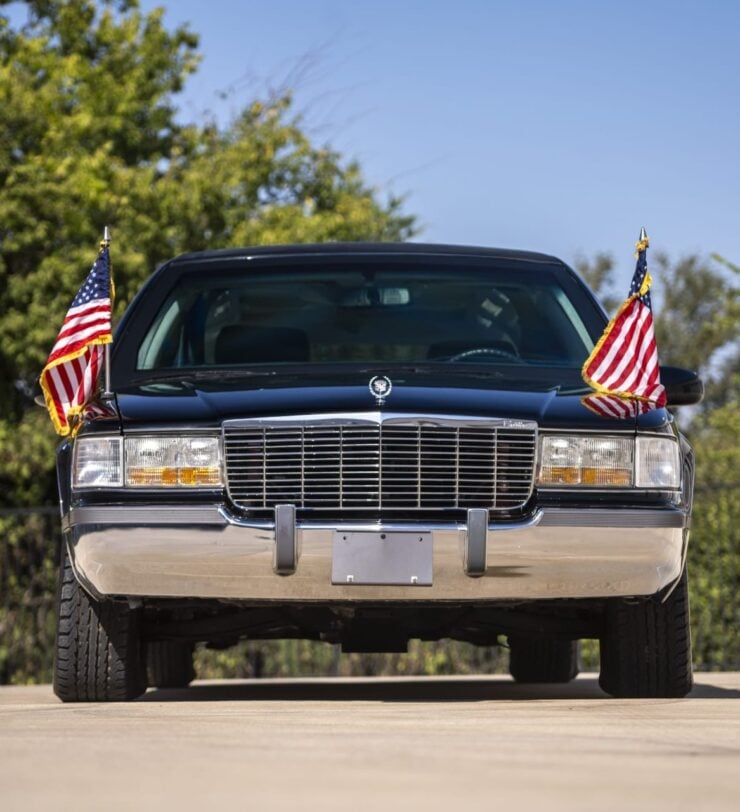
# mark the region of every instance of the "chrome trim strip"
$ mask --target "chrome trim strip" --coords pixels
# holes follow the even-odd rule
[[[254,428],[274,426],[285,427],[313,425],[317,424],[330,426],[343,425],[391,424],[404,425],[471,426],[489,425],[496,428],[519,429],[533,430],[536,434],[538,426],[536,421],[461,415],[462,416],[428,413],[419,414],[382,411],[353,412],[321,413],[305,415],[289,415],[264,418],[242,418],[222,421],[223,429]]]
[[[596,509],[584,508],[547,508],[542,510],[543,518],[541,523],[542,527],[605,528],[684,528],[687,524],[687,514],[677,509],[630,509],[616,508],[610,509],[600,508]]]
[[[592,495],[600,495],[604,494],[617,495],[631,495],[650,496],[655,497],[655,495],[661,493],[674,495],[681,492],[682,488],[673,488],[659,487],[652,489],[646,488],[624,487],[622,486],[609,488],[577,485],[566,487],[549,487],[537,486],[538,492],[550,495],[573,496],[577,494]]]
[[[207,505],[164,505],[142,505],[92,506],[72,508],[62,519],[63,530],[79,525],[139,525],[143,526],[178,525],[219,525],[224,526],[226,522],[217,504]]]
[[[379,521],[373,522],[353,521],[302,521],[297,523],[297,529],[311,531],[332,531],[339,529],[349,532],[375,532],[379,531],[396,532],[412,532],[418,530],[442,532],[447,531],[466,531],[465,522],[436,522],[432,521],[402,522],[395,521],[387,522]],[[267,530],[274,528],[274,522],[237,516],[222,507],[219,512],[227,523],[237,527]],[[539,509],[527,519],[519,522],[497,523],[489,524],[488,528],[489,532],[525,530],[535,527],[541,522],[543,514]]]
[[[164,428],[154,426],[149,428],[143,427],[128,427],[123,431],[122,436],[126,437],[131,436],[147,435],[180,437],[194,435],[215,437],[220,435],[220,430],[217,428],[185,427],[178,429],[171,426]]]
[[[676,436],[671,428],[669,423],[662,428],[638,429],[634,422],[634,418],[624,418],[623,422],[627,424],[624,429],[617,429],[615,425],[610,424],[608,428],[587,428],[573,429],[553,427],[540,427],[541,434],[548,434],[585,435],[596,435],[603,436],[612,435],[618,437],[622,437],[626,435],[645,437],[664,437],[668,436],[672,437]]]
[[[274,529],[274,520],[252,518],[235,515],[224,504],[202,505],[164,505],[94,506],[73,508],[61,519],[64,531],[79,525],[158,526],[218,525],[265,530]],[[523,521],[489,523],[488,530],[492,533],[530,529],[539,525],[544,527],[645,528],[683,528],[688,526],[688,515],[677,508],[647,509],[602,508],[553,508],[541,508]],[[408,531],[422,528],[434,531],[466,530],[465,522],[418,521],[414,522],[371,522],[351,520],[332,521],[300,521],[295,524],[299,530],[332,530],[339,528],[352,532],[361,532],[381,530],[394,531]]]

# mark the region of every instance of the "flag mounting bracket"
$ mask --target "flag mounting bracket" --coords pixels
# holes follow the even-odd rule
[[[100,395],[100,399],[109,401],[114,398],[114,394],[111,389],[110,364],[110,354],[111,344],[109,343],[104,346],[104,376],[103,389]],[[110,236],[109,227],[105,225],[103,238],[101,242],[101,249],[110,247]],[[112,297],[113,299],[112,282],[111,284],[111,311],[112,309]]]

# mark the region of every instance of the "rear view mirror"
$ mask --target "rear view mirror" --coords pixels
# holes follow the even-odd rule
[[[345,307],[392,307],[408,305],[410,301],[410,289],[403,287],[383,287],[367,286],[351,292],[341,303]]]
[[[678,367],[666,366],[660,366],[661,382],[666,389],[667,405],[672,406],[691,405],[699,403],[702,399],[704,394],[704,386],[702,381],[695,372]]]

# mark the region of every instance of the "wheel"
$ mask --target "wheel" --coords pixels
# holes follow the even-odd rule
[[[558,639],[515,637],[508,637],[510,652],[510,674],[517,682],[528,683],[565,683],[573,679],[578,673],[578,642]]]
[[[680,580],[668,598],[661,602],[660,596],[639,602],[616,599],[608,603],[605,632],[600,642],[601,669],[599,683],[603,690],[616,697],[684,697],[691,689],[693,684],[691,658],[690,618],[687,573],[685,567]]]
[[[139,613],[124,604],[96,601],[88,595],[75,578],[67,551],[64,544],[57,597],[58,612],[53,684],[54,693],[64,702],[95,701],[124,701],[134,699],[146,690],[146,678],[139,632]]]
[[[150,641],[147,645],[147,668],[149,685],[161,688],[180,688],[185,687],[196,677],[193,665],[193,647],[190,643],[178,641],[165,640],[163,641]]]

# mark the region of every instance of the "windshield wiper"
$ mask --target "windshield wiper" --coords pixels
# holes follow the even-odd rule
[[[246,369],[230,370],[209,368],[211,369],[164,370],[133,378],[130,384],[141,385],[163,382],[194,382],[202,380],[230,380],[248,377],[270,376],[280,374],[280,371],[275,369],[265,370]]]
[[[507,377],[508,365],[506,372],[499,368],[492,369],[487,365],[479,365],[468,363],[453,364],[445,362],[429,362],[417,364],[382,364],[366,365],[355,370],[359,373],[372,374],[384,373],[390,375],[399,372],[432,375],[459,375],[475,377],[490,377],[503,378]]]

